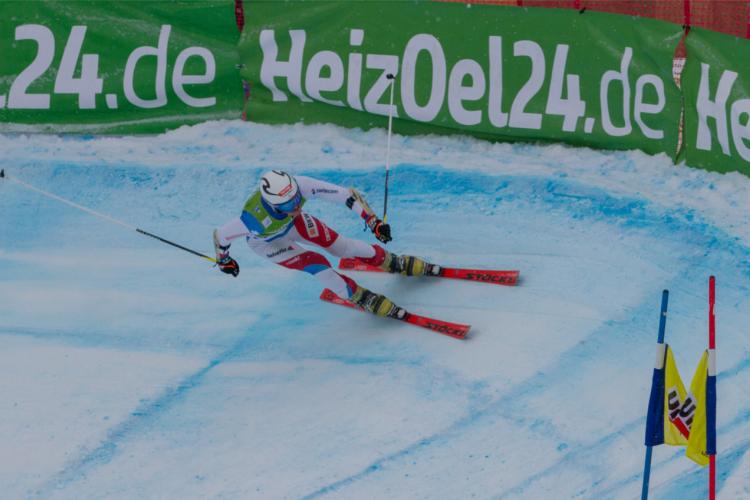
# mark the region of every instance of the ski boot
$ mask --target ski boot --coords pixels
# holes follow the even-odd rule
[[[372,292],[358,285],[357,288],[349,300],[367,311],[379,316],[385,317],[389,317],[401,320],[405,319],[408,311],[396,305],[389,299],[386,296]]]
[[[439,265],[429,263],[417,257],[406,255],[397,255],[390,252],[386,251],[386,256],[384,261],[380,267],[384,270],[390,273],[397,273],[408,276],[441,276],[442,270]]]

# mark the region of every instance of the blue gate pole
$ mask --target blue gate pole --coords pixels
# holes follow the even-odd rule
[[[663,442],[663,425],[664,369],[664,364],[662,360],[661,365],[661,370],[658,369],[659,361],[657,358],[657,367],[655,367],[652,384],[652,391],[649,403],[649,414],[647,415],[646,438],[646,451],[642,489],[642,500],[647,500],[648,496],[650,476],[652,452],[652,447],[651,440],[659,425],[661,432],[656,432],[657,436],[655,440]],[[662,296],[660,318],[657,344],[657,355],[662,352],[662,346],[664,343],[665,329],[668,301],[668,290],[664,290]],[[656,419],[653,415],[661,415],[661,418]]]

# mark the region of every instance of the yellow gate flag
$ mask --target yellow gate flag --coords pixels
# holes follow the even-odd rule
[[[685,389],[675,362],[671,348],[667,345],[666,350],[665,370],[664,427],[664,443],[679,446],[687,446],[686,456],[701,466],[706,466],[709,462],[707,451],[706,387],[708,372],[708,350],[704,352],[692,380],[689,394]]]
[[[687,393],[685,389],[675,362],[671,347],[667,344],[666,349],[665,371],[664,424],[664,443],[669,445],[680,446],[687,445],[690,432],[690,414],[683,415],[682,411],[684,404],[687,400]]]
[[[707,430],[706,407],[707,403],[706,392],[706,384],[708,376],[708,351],[705,351],[700,361],[692,380],[690,392],[695,402],[696,409],[694,414],[686,451],[686,456],[700,465],[704,466],[708,465],[709,461],[707,450]]]

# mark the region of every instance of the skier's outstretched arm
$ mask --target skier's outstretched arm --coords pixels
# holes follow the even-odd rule
[[[302,176],[297,176],[296,179],[303,195],[306,199],[315,198],[319,198],[334,203],[343,204],[356,213],[358,213],[379,241],[386,243],[392,240],[389,225],[384,223],[375,213],[370,207],[362,195],[354,188],[347,188],[313,178]]]
[[[249,235],[251,232],[240,217],[236,217],[231,220],[219,228],[214,230],[213,234],[214,248],[215,246],[217,264],[221,271],[236,277],[239,273],[239,266],[235,260],[229,256],[229,250],[231,245],[231,241],[239,237]]]

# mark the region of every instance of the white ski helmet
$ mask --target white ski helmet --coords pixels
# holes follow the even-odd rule
[[[299,205],[301,201],[301,193],[298,185],[295,179],[287,173],[279,170],[273,170],[264,174],[261,179],[260,188],[262,199],[279,211],[289,213],[295,210]]]

